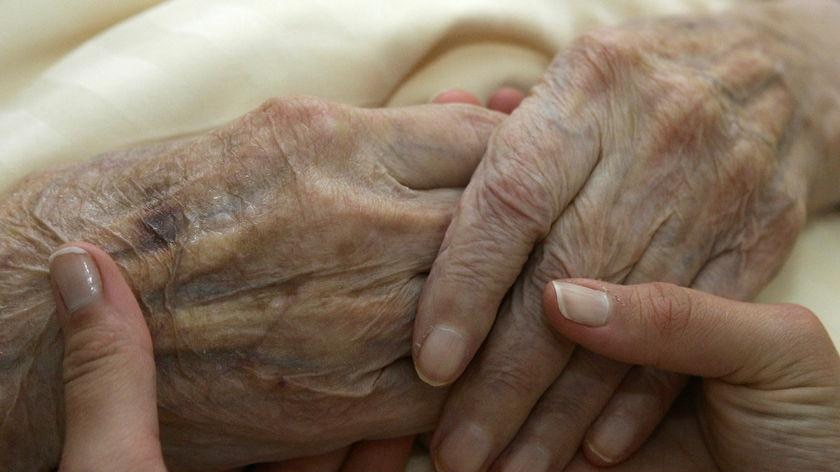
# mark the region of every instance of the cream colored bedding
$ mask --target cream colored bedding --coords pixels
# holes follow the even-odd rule
[[[553,54],[583,30],[636,16],[724,9],[730,0],[520,0],[284,1],[196,0],[103,2],[90,0],[31,0],[26,2],[0,1],[0,152],[0,191],[31,170],[90,157],[99,152],[136,143],[195,132],[221,124],[249,110],[271,95],[307,94],[363,106],[401,105],[425,102],[444,88],[462,87],[483,97],[503,83],[526,88],[536,81]],[[840,215],[813,220],[784,270],[760,298],[765,301],[789,301],[804,304],[821,315],[837,341],[840,337]]]

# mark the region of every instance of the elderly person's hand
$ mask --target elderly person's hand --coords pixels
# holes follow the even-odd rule
[[[690,389],[648,443],[623,464],[609,471],[789,471],[793,470],[834,471],[840,464],[840,355],[817,317],[804,307],[789,305],[766,305],[738,302],[663,283],[621,286],[590,280],[563,280],[548,285],[544,293],[545,312],[551,324],[566,338],[609,359],[701,377],[695,388]],[[581,458],[566,472],[601,470]]]
[[[365,110],[308,99],[274,100],[223,128],[190,139],[111,153],[88,163],[29,176],[0,201],[0,379],[0,462],[13,471],[56,467],[61,444],[61,337],[49,288],[46,266],[48,254],[68,241],[84,240],[104,249],[116,261],[138,299],[154,341],[161,440],[167,465],[175,469],[214,470],[326,453],[363,440],[401,437],[433,429],[447,391],[430,387],[418,379],[409,359],[411,328],[420,292],[461,192],[486,148],[487,139],[504,115],[465,105],[431,105],[395,110]]]
[[[63,379],[65,429],[60,472],[126,471],[152,472],[165,470],[159,437],[154,360],[152,341],[140,308],[130,288],[113,260],[100,249],[85,243],[75,243],[60,248],[50,259],[50,271],[58,317],[62,328],[64,344]],[[357,472],[372,470],[384,472],[403,472],[411,447],[411,438],[398,438],[363,443],[324,455],[259,466],[256,470],[278,472],[288,471]]]
[[[631,454],[654,428],[685,382],[684,377],[646,368],[633,368],[560,342],[543,321],[539,295],[546,281],[562,277],[593,277],[615,282],[667,281],[743,300],[755,296],[783,262],[810,209],[836,201],[840,142],[840,57],[832,52],[840,49],[840,3],[814,0],[756,4],[712,17],[655,19],[595,31],[582,37],[556,58],[543,80],[492,137],[486,155],[466,191],[423,292],[414,331],[414,361],[420,375],[432,385],[447,385],[465,374],[449,398],[431,449],[443,472],[475,472],[498,464],[504,470],[547,470],[567,463],[583,441],[591,457],[604,464],[619,461]],[[834,194],[816,191],[825,182]]]

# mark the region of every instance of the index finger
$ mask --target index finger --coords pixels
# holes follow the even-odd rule
[[[545,85],[524,102],[495,132],[491,139],[486,153],[464,193],[421,296],[414,328],[413,352],[417,373],[430,385],[446,385],[459,377],[489,332],[502,300],[522,270],[536,242],[547,235],[556,217],[584,184],[598,156],[598,137],[593,126],[584,126],[573,131],[562,125],[564,113]]]

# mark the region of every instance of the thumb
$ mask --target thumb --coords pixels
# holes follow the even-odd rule
[[[807,362],[814,368],[812,358],[834,358],[825,355],[831,347],[829,338],[816,316],[805,308],[792,305],[764,305],[732,301],[694,290],[661,283],[621,286],[590,280],[567,280],[548,283],[544,292],[544,309],[549,321],[561,334],[591,351],[622,362],[656,367],[663,370],[697,376],[717,378],[733,384],[751,383],[769,385],[798,376],[799,381],[803,380],[798,364]]]
[[[64,337],[63,375],[66,423],[65,440],[61,463],[62,471],[95,470],[155,471],[164,470],[158,430],[154,359],[150,335],[137,302],[116,265],[107,254],[94,246],[82,242],[61,247],[50,258],[50,273],[58,314]]]

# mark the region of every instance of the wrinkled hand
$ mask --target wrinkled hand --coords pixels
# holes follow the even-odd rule
[[[190,140],[113,153],[86,164],[31,176],[5,198],[0,211],[0,293],[3,297],[3,373],[10,387],[1,393],[0,459],[14,468],[20,460],[55,467],[55,412],[61,400],[51,397],[61,352],[43,267],[50,251],[66,241],[85,240],[103,248],[120,265],[143,310],[152,335],[157,366],[157,389],[163,451],[170,468],[210,470],[326,453],[360,440],[404,436],[428,430],[435,424],[446,390],[430,388],[417,379],[410,361],[410,333],[419,294],[461,191],[484,152],[488,137],[503,115],[475,107],[431,105],[399,110],[363,110],[306,99],[273,100],[228,126]],[[23,387],[32,406],[22,413],[12,403]]]
[[[112,259],[100,249],[85,243],[75,243],[61,248],[50,257],[50,270],[57,312],[64,338],[63,385],[66,424],[60,472],[127,471],[149,472],[165,470],[159,437],[153,348],[151,337],[139,306],[127,283]],[[385,472],[403,472],[411,449],[412,437],[363,443],[318,457],[261,466],[257,470],[280,472],[284,471],[355,472],[374,470]]]
[[[546,316],[560,334],[588,349],[612,359],[702,377],[670,413],[654,436],[630,459],[609,471],[759,471],[766,472],[798,470],[832,471],[840,464],[840,355],[818,318],[806,308],[792,305],[766,305],[737,302],[667,284],[617,286],[590,280],[563,280],[547,286],[544,295]],[[603,471],[580,457],[566,472]]]
[[[465,192],[423,292],[414,331],[414,359],[419,374],[432,385],[445,385],[465,374],[448,400],[431,449],[440,470],[447,472],[473,472],[496,465],[538,471],[567,464],[583,440],[588,455],[595,463],[610,464],[626,458],[646,439],[685,383],[684,377],[647,368],[630,368],[560,341],[544,324],[539,298],[545,282],[560,277],[595,277],[614,282],[668,281],[740,299],[752,298],[781,265],[805,219],[809,176],[819,155],[800,123],[803,115],[791,80],[773,54],[780,39],[734,13],[725,17],[653,20],[588,33],[557,57],[541,83],[492,137],[486,155]]]

